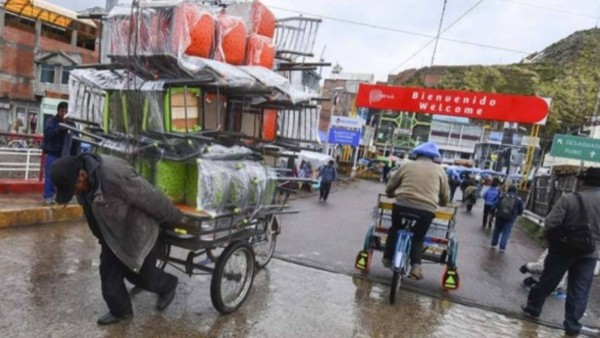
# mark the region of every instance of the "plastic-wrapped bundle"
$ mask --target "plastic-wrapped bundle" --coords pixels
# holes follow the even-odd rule
[[[235,169],[231,177],[229,192],[229,202],[233,205],[241,209],[245,208],[248,196],[250,189],[251,182],[247,164],[243,162],[237,162],[235,165]]]
[[[262,198],[262,204],[267,205],[273,204],[275,194],[277,187],[277,175],[276,171],[272,168],[267,168],[266,175],[266,184]]]
[[[252,154],[251,150],[245,147],[235,145],[235,146],[231,147],[227,147],[220,145],[216,144],[210,146],[206,148],[206,153],[202,155],[203,158],[214,159],[218,159],[226,156],[235,155],[240,155],[240,156]]]
[[[272,11],[271,11],[263,4],[259,1],[254,1],[252,4],[251,20],[252,22],[252,31],[256,33],[269,38],[273,38],[275,31],[276,18]]]
[[[174,31],[172,45],[177,46],[174,51],[178,56],[184,52],[189,55],[206,58],[210,57],[214,46],[213,42],[215,29],[215,20],[211,13],[197,4],[193,3],[183,3],[175,9]]]
[[[230,182],[233,170],[222,161],[214,161],[202,159],[197,159],[198,167],[197,208],[208,212],[217,212],[221,210],[225,203],[229,193]]]
[[[246,26],[241,18],[228,15],[223,12],[218,15],[218,33],[217,48],[215,52],[215,60],[224,62],[235,65],[241,65],[245,61],[246,45],[246,37],[247,33]]]
[[[186,204],[190,206],[197,206],[198,186],[198,180],[199,182],[198,174],[198,164],[186,164],[186,195],[185,193],[186,200]]]
[[[175,203],[180,203],[185,201],[186,183],[186,167],[185,163],[171,161],[161,160],[156,163],[155,185],[160,190]]]
[[[275,46],[273,43],[271,38],[266,37],[256,34],[252,34],[248,39],[246,57],[246,65],[259,65],[269,69],[271,69],[273,66],[275,54]]]

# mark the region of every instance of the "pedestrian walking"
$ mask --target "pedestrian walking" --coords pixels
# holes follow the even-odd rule
[[[50,171],[54,162],[63,155],[65,142],[68,132],[66,128],[60,126],[60,124],[65,122],[65,116],[68,110],[68,103],[63,101],[58,104],[57,109],[57,114],[49,118],[46,122],[43,133],[42,150],[45,157],[44,168],[44,181],[43,198],[45,204],[53,204],[54,202],[55,188],[51,178]]]
[[[490,229],[492,226],[492,220],[493,222],[496,206],[500,198],[501,193],[498,187],[498,182],[494,180],[491,185],[491,186],[483,195],[484,203],[483,218],[482,227],[486,228],[486,224]]]
[[[554,291],[564,274],[568,271],[567,292],[563,327],[567,335],[574,336],[580,333],[582,326],[580,320],[585,312],[598,258],[600,238],[600,168],[589,168],[577,177],[581,187],[578,192],[566,194],[561,196],[545,219],[544,231],[549,243],[548,254],[545,260],[544,270],[538,283],[530,290],[526,305],[522,307],[523,311],[534,317],[540,316],[546,298]]]
[[[156,268],[157,254],[156,244],[161,224],[172,226],[183,223],[183,215],[170,201],[166,196],[137,174],[133,167],[123,160],[113,157],[85,153],[78,156],[66,156],[56,160],[49,174],[57,188],[56,201],[62,204],[68,203],[75,194],[78,202],[82,207],[91,231],[98,238],[101,248],[99,273],[100,271],[102,295],[110,311],[97,320],[98,325],[108,325],[132,318],[133,310],[124,279],[141,288],[159,295],[156,306],[158,310],[163,310],[173,301],[178,281],[176,277]]]
[[[463,198],[462,202],[467,205],[466,206],[466,211],[470,213],[473,207],[476,203],[478,196],[478,191],[475,180],[470,179],[467,183],[467,185],[463,193]]]
[[[334,161],[330,160],[326,165],[322,167],[319,173],[317,178],[321,178],[320,189],[320,195],[319,200],[327,201],[331,188],[332,184],[337,178],[337,172],[334,166]]]
[[[509,238],[514,224],[518,216],[522,215],[524,208],[523,202],[518,195],[516,186],[512,185],[508,189],[506,194],[499,198],[496,208],[496,221],[493,233],[491,247],[494,248],[499,244],[500,252],[505,252]]]

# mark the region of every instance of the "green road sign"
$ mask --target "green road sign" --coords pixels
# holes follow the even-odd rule
[[[555,134],[551,150],[551,155],[553,156],[588,161],[600,162],[600,139],[587,138],[567,135]]]

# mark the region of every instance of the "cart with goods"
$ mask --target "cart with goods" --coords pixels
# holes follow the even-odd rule
[[[280,230],[280,215],[294,213],[288,203],[290,181],[313,182],[288,176],[291,172],[277,165],[283,157],[294,157],[300,150],[298,144],[277,138],[282,113],[314,109],[313,95],[291,85],[289,79],[272,70],[285,68],[287,74],[299,67],[294,61],[298,55],[307,55],[311,46],[291,42],[308,37],[314,40],[319,20],[295,18],[278,25],[272,12],[259,1],[227,4],[185,1],[134,1],[129,5],[118,5],[106,17],[109,63],[82,66],[72,71],[69,80],[69,119],[77,123],[77,128],[63,123],[75,139],[90,144],[94,152],[120,157],[129,161],[141,175],[164,193],[187,217],[185,224],[165,225],[159,237],[159,268],[174,267],[189,275],[211,273],[211,299],[215,309],[224,314],[233,312],[243,304],[251,289],[256,269],[265,267],[272,258]],[[279,53],[273,39],[276,31],[288,30],[300,22],[310,23],[295,30],[296,37],[278,37],[289,48]],[[289,46],[302,46],[295,50]]]
[[[436,215],[425,237],[423,252],[423,261],[446,265],[442,279],[442,287],[446,290],[456,290],[459,286],[459,276],[457,268],[458,240],[455,235],[456,217],[457,206],[438,207]],[[368,227],[363,246],[356,259],[355,267],[364,272],[368,273],[374,251],[384,251],[389,229],[392,225],[392,213],[395,200],[380,194],[377,199],[377,204],[373,211],[374,224]],[[403,231],[399,231],[399,239],[393,261],[408,259],[412,235],[408,229],[406,238],[403,242]],[[395,293],[403,278],[408,272],[406,264],[400,264],[404,271],[398,271],[392,267],[394,275],[390,299],[393,304],[395,300]],[[413,222],[411,215],[407,214],[402,221]]]

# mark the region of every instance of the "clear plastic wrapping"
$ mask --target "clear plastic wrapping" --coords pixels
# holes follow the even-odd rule
[[[274,88],[279,91],[270,99],[274,101],[288,101],[294,104],[309,101],[312,96],[308,93],[304,92],[292,87],[288,79],[266,68],[258,66],[241,66],[239,68],[258,80],[262,84],[268,87]]]
[[[248,37],[246,57],[246,65],[257,66],[262,66],[271,70],[273,67],[275,55],[275,46],[271,38],[262,36],[257,34],[253,34]]]
[[[216,161],[205,159],[198,159],[197,208],[206,212],[218,214],[227,206],[233,209],[242,210],[255,209],[262,205],[272,203],[276,187],[276,170],[255,161]]]
[[[217,17],[218,34],[217,45],[215,53],[215,60],[224,62],[235,65],[241,65],[245,62],[247,29],[243,19],[242,18],[229,15],[223,10]]]

